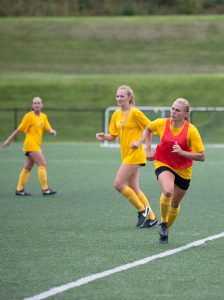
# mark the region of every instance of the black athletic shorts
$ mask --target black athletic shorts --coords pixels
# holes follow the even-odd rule
[[[160,167],[156,169],[155,168],[155,173],[157,177],[158,180],[158,176],[164,171],[169,171],[175,176],[175,180],[174,182],[180,189],[184,190],[188,190],[190,183],[190,179],[185,179],[180,176],[171,169],[170,168],[165,166],[162,166]]]
[[[25,152],[25,156],[31,156],[29,154],[31,153],[29,152]]]

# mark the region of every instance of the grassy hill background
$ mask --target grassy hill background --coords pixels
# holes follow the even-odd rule
[[[188,98],[192,106],[224,106],[224,87],[223,83],[224,75],[224,42],[223,38],[224,26],[224,16],[194,16],[114,17],[39,18],[0,18],[0,45],[1,49],[0,70],[0,109],[11,109],[18,108],[29,109],[32,98],[38,95],[44,99],[45,108],[72,109],[102,109],[115,104],[115,96],[116,88],[122,84],[130,84],[136,93],[137,105],[162,105],[169,106],[176,97],[183,97]],[[95,140],[94,132],[100,130],[102,126],[100,110],[99,114],[83,113],[70,116],[65,112],[55,114],[51,113],[51,122],[61,129],[58,139],[81,140]],[[1,130],[5,137],[13,127],[13,114],[5,111],[0,111],[0,116],[5,125]],[[75,119],[80,126],[74,134]],[[79,129],[91,127],[91,131]]]

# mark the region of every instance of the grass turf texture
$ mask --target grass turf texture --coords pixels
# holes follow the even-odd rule
[[[180,216],[171,231],[168,245],[159,245],[157,228],[141,230],[135,227],[137,216],[136,212],[127,201],[113,189],[113,180],[119,164],[120,156],[118,149],[102,149],[96,145],[86,144],[48,144],[43,147],[48,164],[49,185],[59,191],[55,197],[42,197],[35,168],[32,173],[26,188],[33,196],[25,198],[14,197],[14,192],[19,172],[22,166],[21,144],[13,144],[6,150],[1,150],[1,182],[2,187],[0,200],[1,206],[0,214],[1,224],[1,280],[0,293],[3,300],[20,299],[45,291],[52,287],[70,282],[84,276],[102,271],[171,249],[184,245],[188,243],[223,231],[222,218],[223,203],[220,198],[224,191],[223,184],[223,149],[207,149],[206,163],[195,163],[191,186],[182,203]],[[152,297],[156,299],[202,299],[222,299],[223,293],[223,238],[166,258],[157,260],[149,264],[108,277],[52,297],[52,299],[133,299]],[[147,164],[141,171],[141,187],[150,199],[157,216],[159,216],[159,203],[160,189],[154,175],[153,166]]]
[[[223,50],[224,44],[222,33],[224,29],[223,16],[172,16],[168,17],[114,17],[58,18],[0,18],[1,54],[1,61],[0,66],[1,72],[20,75],[24,72],[71,74],[102,74],[157,73],[177,73],[181,74],[192,73],[211,73],[223,72]]]

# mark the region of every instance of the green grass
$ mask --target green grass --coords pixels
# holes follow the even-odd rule
[[[115,104],[115,93],[118,86],[125,83],[132,87],[136,95],[136,104],[147,106],[170,106],[174,99],[181,97],[188,98],[192,106],[223,106],[224,42],[222,35],[224,28],[224,16],[219,16],[188,16],[116,17],[35,18],[0,18],[0,45],[1,49],[0,70],[0,120],[4,126],[1,130],[3,140],[14,128],[13,112],[6,112],[1,110],[7,108],[11,109],[18,108],[28,110],[32,99],[36,96],[42,97],[46,108],[81,109],[104,109]],[[72,115],[66,112],[51,114],[50,117],[59,134],[58,139],[63,140],[93,141],[95,137],[95,131],[102,130],[102,111],[98,113],[83,113]],[[210,133],[208,141],[219,142],[221,138],[222,126],[220,130],[216,130],[212,138]]]
[[[224,59],[222,53],[224,45],[222,34],[224,29],[223,16],[205,16],[183,17],[173,16],[169,17],[113,17],[109,18],[101,17],[71,18],[5,18],[0,20],[1,52],[1,58],[0,68],[2,73],[19,74],[26,72],[71,74],[114,74],[143,73],[179,73],[183,74],[190,73],[211,73],[223,72]]]
[[[131,74],[127,75],[84,75],[80,76],[74,75],[67,75],[61,76],[54,74],[34,75],[25,74],[27,75],[16,76],[0,75],[0,108],[29,108],[31,103],[32,98],[38,95],[42,96],[46,108],[90,108],[105,109],[106,107],[115,105],[115,95],[117,87],[122,84],[127,84],[133,87],[136,97],[136,105],[161,106],[170,106],[173,100],[179,97],[183,97],[188,98],[192,106],[222,106],[224,90],[223,82],[224,78],[224,74],[212,74],[170,75],[166,74],[162,75]]]
[[[222,216],[223,204],[220,197],[224,193],[223,182],[223,149],[207,149],[205,163],[195,163],[191,186],[182,203],[180,216],[171,231],[168,245],[158,245],[158,229],[140,230],[136,229],[136,212],[125,199],[113,189],[113,180],[120,163],[120,154],[118,149],[105,149],[89,144],[46,144],[43,148],[48,164],[48,176],[50,186],[58,190],[58,194],[51,198],[42,198],[35,169],[32,173],[26,189],[32,193],[31,198],[15,198],[14,192],[22,162],[21,144],[14,144],[5,150],[1,150],[1,205],[0,215],[1,223],[1,283],[0,290],[1,298],[5,300],[20,299],[40,293],[58,285],[62,285],[82,277],[109,269],[189,243],[223,231],[223,223]],[[110,276],[52,297],[52,299],[132,299],[146,298],[179,300],[184,299],[222,299],[224,291],[223,286],[223,254],[224,240],[220,239],[175,255],[154,261],[152,263]],[[150,199],[153,208],[158,216],[160,189],[154,175],[153,166],[149,163],[145,168],[141,168],[141,187]]]

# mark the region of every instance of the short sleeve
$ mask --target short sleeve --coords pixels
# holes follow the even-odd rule
[[[22,120],[17,129],[22,132],[26,132],[25,133],[28,131],[30,124],[31,120],[28,112],[27,114],[25,114]]]
[[[191,124],[189,128],[189,134],[187,138],[188,140],[188,144],[192,151],[195,152],[202,152],[206,149],[205,148],[203,144],[201,137],[198,130],[195,126]]]
[[[44,130],[47,131],[52,128],[51,127],[51,126],[46,115],[44,113]]]
[[[118,132],[117,125],[116,127],[117,119],[117,111],[115,111],[112,116],[110,121],[109,128],[109,133],[114,136],[118,136],[119,133]]]
[[[152,132],[154,135],[158,135],[160,132],[161,127],[164,127],[165,122],[163,121],[166,119],[159,118],[155,120],[150,123],[148,127],[149,127],[149,128]]]
[[[136,110],[135,113],[135,115],[138,125],[141,129],[141,130],[145,130],[148,125],[149,127],[150,121],[142,111],[138,110]]]

